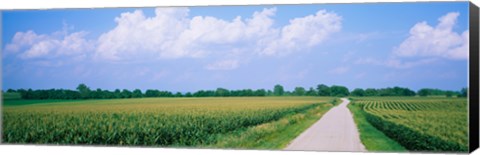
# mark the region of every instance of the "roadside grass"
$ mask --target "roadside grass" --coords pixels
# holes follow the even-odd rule
[[[393,140],[388,137],[382,132],[378,130],[368,122],[365,115],[360,106],[356,105],[355,105],[353,101],[352,103],[348,105],[348,107],[353,114],[354,116],[354,120],[356,124],[360,134],[360,137],[361,141],[368,151],[383,152],[405,152],[409,151],[397,142]]]
[[[289,143],[317,121],[330,109],[336,104],[331,102],[337,100],[333,100],[329,103],[322,103],[315,107],[302,113],[293,114],[282,118],[276,121],[266,123],[248,128],[240,129],[230,133],[217,135],[217,143],[212,145],[204,146],[210,148],[224,148],[247,149],[282,149],[286,147]]]

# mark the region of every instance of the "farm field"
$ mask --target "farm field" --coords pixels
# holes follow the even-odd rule
[[[352,108],[360,108],[363,115],[370,124],[390,138],[396,141],[408,150],[417,151],[448,151],[455,152],[468,150],[468,137],[467,100],[463,98],[429,97],[363,97],[354,97]],[[362,141],[371,141],[370,137],[361,137]],[[382,151],[381,148],[376,148],[376,150]],[[396,149],[402,149],[397,147]]]
[[[65,102],[55,101],[49,103],[38,103],[20,104],[21,100],[5,101],[3,108],[3,131],[2,138],[5,143],[69,144],[118,145],[195,147],[193,146],[227,147],[236,147],[235,143],[223,143],[219,140],[243,138],[247,141],[241,145],[247,148],[257,148],[257,145],[249,145],[249,140],[260,141],[262,137],[266,137],[267,141],[272,138],[270,134],[278,133],[277,130],[285,130],[294,132],[290,139],[275,140],[262,148],[276,148],[286,144],[309,125],[302,118],[311,118],[307,122],[311,123],[318,118],[333,105],[329,103],[335,100],[330,97],[228,97],[226,98],[155,98],[100,100],[68,101]],[[294,128],[288,126],[298,124],[304,124]],[[241,133],[251,133],[249,138]],[[263,128],[268,128],[269,132],[264,132]],[[259,135],[259,131],[263,132]]]

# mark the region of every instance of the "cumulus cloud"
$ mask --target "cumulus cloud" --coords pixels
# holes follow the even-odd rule
[[[441,57],[449,59],[468,59],[469,32],[466,30],[460,34],[452,30],[455,25],[457,21],[457,18],[460,14],[456,12],[451,12],[443,16],[438,19],[439,23],[435,26],[430,26],[427,22],[423,21],[416,24],[410,29],[410,34],[408,38],[402,42],[399,46],[394,48],[393,53],[395,56],[402,57]]]
[[[276,38],[268,43],[264,49],[262,50],[262,54],[269,55],[280,54],[310,47],[317,45],[326,39],[332,34],[341,30],[341,22],[342,18],[334,13],[328,12],[325,10],[320,10],[314,15],[310,15],[305,17],[292,19],[289,24],[282,28],[278,38]]]
[[[240,15],[230,21],[208,16],[199,16],[189,17],[189,8],[156,8],[154,17],[148,17],[144,15],[143,11],[139,10],[123,13],[114,20],[117,24],[115,28],[101,35],[98,40],[98,46],[95,57],[112,60],[125,60],[143,58],[170,58],[193,57],[202,57],[217,53],[220,55],[237,48],[241,47],[243,51],[248,51],[255,52],[259,55],[278,55],[282,53],[294,51],[303,48],[311,47],[317,45],[333,33],[339,31],[341,27],[341,17],[333,13],[322,10],[313,15],[308,16],[291,20],[289,24],[280,28],[273,27],[274,21],[272,18],[276,12],[276,8],[266,8],[261,11],[254,12],[251,17],[243,19]]]
[[[49,34],[38,34],[33,31],[17,32],[10,43],[5,46],[6,54],[13,54],[23,59],[52,58],[63,56],[75,57],[74,60],[92,59],[109,62],[130,62],[153,61],[160,59],[199,58],[207,58],[202,62],[215,62],[207,65],[204,69],[213,70],[228,70],[238,68],[239,65],[253,56],[283,56],[293,52],[303,51],[318,45],[329,38],[332,34],[340,31],[342,18],[335,13],[321,10],[311,15],[291,19],[288,24],[281,26],[275,26],[273,18],[277,12],[277,8],[267,8],[253,12],[251,16],[247,17],[238,16],[230,20],[227,20],[209,16],[190,16],[188,8],[175,7],[177,8],[156,8],[153,16],[148,16],[141,10],[122,13],[114,19],[115,27],[101,34],[93,40],[86,39],[87,32],[83,31],[68,33],[69,26],[60,31]]]
[[[457,19],[460,14],[456,12],[450,12],[438,19],[439,23],[435,26],[431,26],[424,21],[416,24],[410,29],[409,36],[398,47],[394,47],[392,52],[387,59],[363,58],[358,59],[353,63],[361,65],[364,64],[385,66],[398,69],[406,69],[424,65],[432,64],[439,61],[441,58],[453,60],[463,60],[468,59],[469,33],[468,29],[464,31],[461,34],[453,31],[453,27],[456,25]]]
[[[11,43],[7,44],[5,48],[5,51],[8,52],[17,53],[15,52],[20,52],[21,48],[28,46],[30,46],[42,40],[47,38],[47,36],[45,35],[38,35],[34,32],[30,30],[31,31],[23,32],[17,32],[12,39]]]
[[[220,60],[222,61],[218,61],[211,64],[208,64],[205,68],[208,70],[231,70],[236,69],[239,65],[239,61],[237,60]]]
[[[31,30],[24,32],[17,32],[14,36],[11,42],[6,45],[5,50],[7,54],[13,53],[17,54],[20,58],[24,59],[43,58],[52,58],[62,56],[76,56],[83,55],[85,51],[89,51],[93,50],[94,46],[92,41],[85,39],[87,32],[82,31],[78,32],[70,33],[65,32],[65,33],[56,32],[52,34],[38,34]]]
[[[172,44],[186,27],[189,21],[188,21],[187,17],[189,10],[185,8],[160,8],[155,10],[155,17],[146,17],[141,10],[123,13],[114,19],[117,24],[115,28],[101,35],[98,39],[98,44],[95,56],[98,58],[102,58],[112,60],[119,60],[129,58],[150,58],[153,56],[163,55],[173,57],[181,56],[186,54],[170,49]]]

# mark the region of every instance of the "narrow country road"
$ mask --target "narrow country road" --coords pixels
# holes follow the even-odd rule
[[[363,145],[360,140],[359,134],[355,123],[354,122],[353,117],[347,106],[351,102],[347,99],[342,97],[342,103],[336,107],[331,109],[318,121],[290,143],[285,150],[296,150],[319,151],[353,151],[362,152],[367,151]]]

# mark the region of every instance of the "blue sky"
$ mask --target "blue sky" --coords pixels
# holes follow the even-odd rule
[[[297,86],[314,87],[318,84],[343,85],[349,88],[378,88],[398,86],[407,87],[417,90],[421,88],[435,88],[457,90],[467,86],[468,42],[468,2],[451,2],[449,3],[392,3],[297,5],[229,6],[174,8],[74,9],[2,11],[2,79],[3,89],[31,88],[36,89],[62,88],[73,89],[80,83],[84,83],[93,88],[112,89],[155,89],[186,92],[220,87],[230,89],[258,88],[272,89],[274,84],[282,84],[288,91]]]

